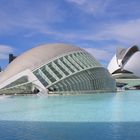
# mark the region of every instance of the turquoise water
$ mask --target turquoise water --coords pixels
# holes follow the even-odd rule
[[[95,139],[118,140],[123,140],[140,139],[140,91],[124,91],[126,92],[113,93],[82,95],[60,96],[45,97],[27,96],[15,96],[11,98],[0,98],[0,140],[17,140],[22,139],[37,140],[41,139],[42,140],[46,139],[53,140],[65,140],[78,139],[82,140]]]

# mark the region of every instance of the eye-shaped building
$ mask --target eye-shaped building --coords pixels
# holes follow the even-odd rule
[[[117,85],[119,87],[124,86],[128,88],[133,88],[131,87],[139,88],[140,86],[140,51],[138,47],[136,46],[134,46],[127,49],[125,48],[118,48],[116,53],[110,62],[108,66],[108,69],[112,76],[116,79]]]
[[[14,59],[2,73],[0,77],[0,93],[2,94],[25,93],[29,93],[46,92],[50,94],[53,93],[65,93],[88,92],[102,92],[115,91],[115,80],[111,77],[109,72],[92,56],[82,49],[71,45],[61,44],[50,44],[48,45],[42,45],[34,48],[26,52]]]

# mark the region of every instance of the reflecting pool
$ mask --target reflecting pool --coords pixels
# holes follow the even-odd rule
[[[58,96],[43,97],[31,96],[14,96],[10,98],[0,98],[0,140],[20,140],[18,139],[27,140],[92,140],[90,139],[99,140],[139,140],[140,138],[140,91],[127,91],[123,92],[115,93],[91,94],[78,95]]]

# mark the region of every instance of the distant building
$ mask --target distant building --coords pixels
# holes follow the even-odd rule
[[[9,63],[10,63],[17,57],[13,55],[14,54],[9,54]]]
[[[108,69],[112,76],[116,79],[117,85],[119,87],[123,87],[131,89],[132,87],[132,89],[136,88],[140,88],[140,51],[138,47],[136,46],[134,46],[127,49],[125,48],[118,48],[115,55],[114,56],[110,62],[108,66]]]
[[[1,76],[0,81],[0,93],[10,94],[19,93],[31,93],[46,92],[50,94],[53,93],[57,94],[70,93],[74,93],[81,92],[79,93],[91,92],[95,93],[96,92],[108,92],[115,91],[116,87],[115,86],[115,81],[110,75],[107,69],[102,66],[96,59],[84,50],[79,48],[72,45],[62,44],[51,44],[49,45],[44,45],[36,47],[26,52],[19,56],[14,60],[10,63]]]

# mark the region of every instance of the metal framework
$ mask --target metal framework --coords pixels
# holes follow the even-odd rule
[[[47,63],[43,65],[32,71],[32,74],[37,78],[40,83],[40,85],[43,85],[49,92],[50,93],[55,93],[78,92],[90,92],[88,91],[97,92],[102,92],[115,91],[115,82],[111,77],[108,71],[99,64],[94,57],[90,56],[89,54],[84,51],[78,51],[76,52],[72,52],[59,57],[53,59]],[[11,84],[11,83],[7,86],[3,87],[0,91],[0,92],[5,93],[10,92],[8,93],[15,92],[24,92],[24,88],[27,91],[35,91],[33,90],[38,89],[37,84],[35,84],[31,81],[26,81],[22,83],[17,85],[17,82]],[[28,86],[28,90],[27,89]]]

